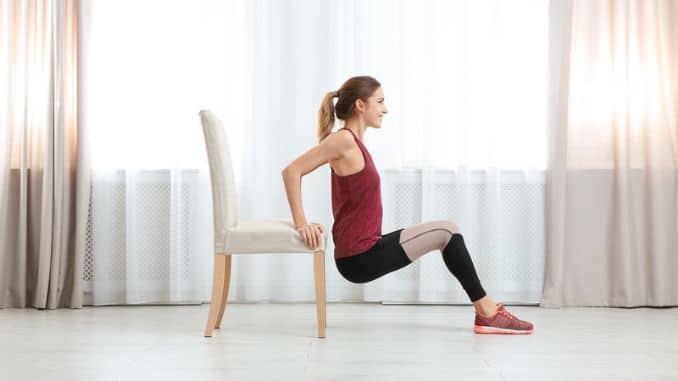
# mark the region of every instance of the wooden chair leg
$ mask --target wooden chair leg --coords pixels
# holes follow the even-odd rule
[[[318,251],[314,253],[314,268],[315,280],[316,302],[318,326],[318,338],[325,338],[326,318],[326,300],[325,277],[325,255],[324,251]]]
[[[216,324],[216,328],[220,328],[224,312],[227,302],[228,295],[230,282],[231,268],[232,255],[226,253],[225,258],[224,281],[223,286],[222,297],[220,305],[220,310],[218,318]]]
[[[216,253],[214,260],[213,283],[210,307],[207,324],[204,336],[207,337],[211,337],[217,321],[221,307],[222,295],[224,288],[224,279],[226,263],[226,256],[222,253]]]

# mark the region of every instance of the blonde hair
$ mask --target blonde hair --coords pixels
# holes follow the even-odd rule
[[[341,120],[346,120],[352,115],[356,99],[360,99],[367,102],[368,98],[382,85],[377,80],[369,76],[358,76],[347,79],[338,91],[331,91],[326,94],[323,99],[318,114],[318,120],[317,137],[320,142],[330,134],[334,126],[335,117]],[[335,107],[333,100],[336,96],[338,99]]]

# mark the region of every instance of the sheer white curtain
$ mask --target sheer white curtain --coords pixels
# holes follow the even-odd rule
[[[546,162],[546,100],[548,1],[429,1],[396,3],[389,1],[247,1],[247,97],[242,100],[247,113],[243,166],[238,169],[241,185],[241,213],[246,216],[291,218],[279,172],[286,164],[315,144],[316,111],[324,92],[337,89],[350,75],[370,74],[382,82],[389,111],[381,130],[368,130],[366,140],[381,174],[384,203],[383,233],[433,219],[452,219],[460,225],[485,287],[497,298],[511,302],[538,302],[541,296],[544,248],[544,173]],[[468,303],[468,299],[437,253],[430,254],[405,269],[363,286],[348,283],[339,275],[331,258],[332,245],[328,251],[328,296],[330,300],[439,303]],[[231,293],[234,300],[312,300],[312,277],[309,258],[234,257]],[[330,172],[326,165],[303,178],[302,195],[307,219],[331,227]]]
[[[541,294],[544,250],[544,181],[546,138],[547,1],[418,1],[296,1],[162,2],[162,12],[158,3],[84,1],[84,75],[87,80],[86,123],[99,130],[95,153],[90,277],[95,303],[208,301],[211,263],[210,201],[204,168],[206,163],[196,111],[211,107],[224,121],[232,144],[241,218],[291,218],[280,173],[282,167],[317,143],[315,135],[317,109],[324,93],[338,88],[349,76],[367,74],[382,81],[389,110],[381,130],[369,130],[365,139],[381,174],[384,205],[383,233],[433,219],[452,219],[460,225],[484,286],[496,298],[510,302],[538,302]],[[328,301],[364,301],[442,303],[468,303],[468,299],[437,253],[429,254],[407,268],[366,285],[350,284],[337,273],[333,260],[331,239],[327,254]],[[234,256],[229,301],[314,301],[311,257],[304,255]],[[317,221],[331,231],[330,168],[325,166],[304,177],[302,195],[308,221]],[[169,200],[165,204],[139,186],[156,176],[169,178]],[[182,278],[183,254],[191,264],[188,278]],[[111,182],[122,189],[115,197]],[[199,196],[184,194],[193,187]]]
[[[600,306],[678,305],[678,242],[678,55],[678,4],[672,0],[642,1],[570,0],[554,2],[552,69],[557,83],[551,95],[554,107],[549,162],[549,186],[553,190],[548,199],[548,259],[543,306],[595,305]]]
[[[89,241],[85,265],[86,302],[91,304],[197,302],[209,299],[212,238],[209,181],[198,113],[204,107],[223,113],[229,94],[226,74],[231,70],[242,70],[228,66],[225,40],[233,24],[228,22],[229,4],[219,1],[202,1],[197,5],[184,1],[84,1],[80,3],[81,21],[81,67],[83,123],[92,132],[93,170]]]

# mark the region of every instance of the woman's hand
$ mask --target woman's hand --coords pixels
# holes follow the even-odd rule
[[[308,223],[301,226],[296,227],[296,229],[302,237],[306,246],[312,250],[318,247],[321,240],[323,238],[324,228],[320,225],[316,223]]]

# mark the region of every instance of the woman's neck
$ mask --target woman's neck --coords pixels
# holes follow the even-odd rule
[[[347,120],[344,127],[353,131],[360,140],[363,141],[364,134],[367,127],[364,121],[355,118],[353,119]]]

